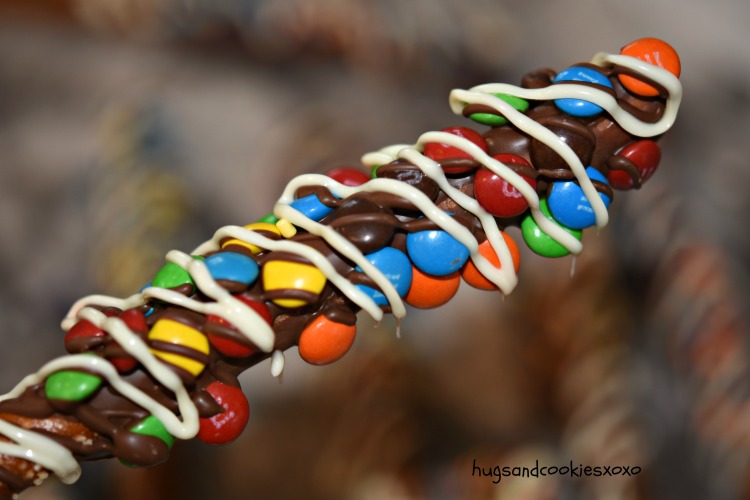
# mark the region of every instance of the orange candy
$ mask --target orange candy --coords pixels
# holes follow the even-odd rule
[[[461,276],[470,286],[484,290],[494,290],[498,287],[485,277],[477,268],[470,259],[461,272]],[[486,240],[479,245],[479,253],[491,262],[494,267],[500,268],[501,264],[489,241]],[[501,232],[503,237],[512,257],[515,271],[518,272],[520,265],[520,253],[517,245],[513,239],[504,232]]]
[[[411,286],[405,298],[406,303],[414,307],[425,309],[437,307],[446,303],[456,294],[460,284],[460,275],[458,271],[445,276],[433,276],[422,272],[414,266]]]
[[[675,49],[665,42],[659,39],[653,38],[643,38],[630,43],[622,48],[620,53],[624,55],[630,56],[660,67],[669,71],[676,76],[680,77],[681,65],[679,57]],[[619,78],[624,87],[632,92],[641,96],[657,96],[659,92],[652,86],[628,75],[620,75]]]
[[[298,350],[301,358],[312,365],[323,365],[331,363],[343,357],[353,344],[356,334],[356,325],[347,325],[333,321],[324,315],[320,315],[311,321],[304,329],[299,339]]]

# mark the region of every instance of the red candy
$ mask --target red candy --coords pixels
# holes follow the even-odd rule
[[[630,144],[617,153],[618,155],[628,159],[636,165],[641,175],[641,182],[644,183],[651,177],[659,165],[661,157],[661,150],[657,143],[651,140],[641,140]],[[633,189],[635,185],[634,181],[626,171],[622,170],[610,170],[607,175],[608,180],[612,188],[620,190],[626,190]]]
[[[356,334],[356,325],[347,325],[333,321],[324,315],[320,315],[314,319],[306,326],[301,335],[298,344],[298,349],[300,357],[307,362],[314,365],[322,365],[331,363],[343,357],[353,344]]]
[[[144,335],[148,333],[148,328],[144,314],[138,310],[134,309],[130,309],[120,313],[119,318],[134,332],[144,334]],[[108,359],[120,373],[128,372],[135,368],[138,362],[135,358],[127,356],[128,357],[115,357]]]
[[[100,337],[102,342],[106,336],[105,332],[90,322],[85,320],[80,320],[67,331],[64,341],[67,346],[77,338],[92,337]],[[119,318],[134,332],[144,334],[148,333],[148,328],[145,317],[141,312],[135,309],[130,309],[120,313]],[[137,360],[129,356],[107,358],[120,373],[130,372],[137,364]],[[105,315],[112,317],[116,314],[109,312]],[[68,348],[69,353],[73,351]]]
[[[475,197],[481,206],[488,212],[494,216],[501,217],[512,217],[522,213],[529,207],[528,203],[519,191],[510,183],[490,170],[482,167],[476,172],[474,187]],[[492,157],[505,164],[515,164],[530,167],[530,163],[520,156],[509,154],[499,154]],[[536,180],[522,174],[523,179],[536,189]]]
[[[422,154],[436,161],[455,159],[472,159],[471,155],[456,147],[441,143],[426,143]],[[478,146],[486,153],[488,149],[485,139],[482,135],[470,128],[458,126],[443,129],[440,131],[449,133],[468,140],[472,142]],[[472,168],[462,167],[448,167],[444,169],[446,173],[463,173],[468,172]]]
[[[210,343],[219,353],[231,357],[239,358],[246,357],[254,353],[254,349],[230,339],[216,334],[208,333],[207,336]],[[272,318],[269,310],[265,303],[259,302],[240,295],[234,297],[247,305],[261,316],[270,326],[272,323]],[[236,328],[223,318],[215,315],[207,315],[206,321],[220,324],[228,327],[236,331]]]
[[[64,341],[67,346],[72,341],[77,338],[90,337],[105,337],[105,332],[88,321],[84,320],[80,320],[71,327],[66,334]]]
[[[129,357],[117,357],[111,358],[109,360],[119,373],[125,373],[129,372],[134,369],[138,362],[135,358]]]
[[[240,388],[229,385],[216,381],[204,388],[225,411],[208,418],[199,418],[199,424],[198,439],[208,444],[215,445],[221,445],[229,443],[237,438],[243,431],[249,419],[249,404]]]
[[[142,312],[136,309],[130,309],[121,313],[119,316],[132,331],[145,334],[149,331],[145,316]]]
[[[370,179],[368,174],[358,169],[351,167],[340,167],[342,168],[333,169],[325,174],[338,182],[347,186],[355,187],[365,183]]]

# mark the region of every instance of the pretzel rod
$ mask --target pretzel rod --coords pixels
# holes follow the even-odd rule
[[[424,133],[413,145],[390,146],[361,158],[370,173],[350,168],[299,176],[287,185],[270,215],[246,226],[225,226],[190,253],[173,250],[166,255],[167,263],[141,291],[127,298],[88,296],[75,303],[62,323],[68,356],[52,360],[0,398],[0,497],[11,497],[53,473],[68,484],[80,477],[79,461],[114,457],[129,465],[146,466],[164,462],[175,439],[197,438],[209,444],[228,444],[241,433],[248,419],[248,406],[237,378],[246,369],[270,357],[273,376],[282,374],[285,350],[296,345],[303,360],[318,365],[334,362],[347,352],[355,339],[357,313],[362,310],[379,322],[387,312],[399,320],[406,315],[406,305],[433,309],[452,299],[462,281],[473,287],[510,294],[518,283],[519,247],[504,229],[519,225],[524,242],[536,253],[550,258],[582,252],[581,230],[606,225],[614,189],[636,189],[654,173],[661,155],[656,140],[673,125],[681,97],[678,57],[672,48],[657,39],[640,39],[623,48],[619,55],[602,54],[558,73],[545,69],[527,74],[520,87],[495,83],[450,93],[451,110],[490,128],[482,134],[464,126]]]

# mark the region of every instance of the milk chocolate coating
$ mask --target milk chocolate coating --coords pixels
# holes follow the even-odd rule
[[[45,433],[72,451],[80,461],[112,457],[137,465],[153,465],[168,459],[169,450],[164,442],[154,437],[128,431],[150,413],[121,395],[105,382],[94,394],[80,402],[48,400],[42,383],[29,387],[20,397],[0,402],[0,418],[28,428],[46,428]],[[404,249],[406,233],[438,228],[407,200],[386,192],[360,193],[340,200],[324,187],[306,186],[297,191],[298,197],[312,193],[333,210],[323,221],[366,254],[388,246]],[[298,344],[301,331],[321,314],[338,323],[354,326],[359,308],[328,282],[320,294],[302,290],[264,290],[262,278],[250,286],[225,280],[218,283],[229,291],[266,304],[271,312],[275,341],[274,349],[282,351]],[[527,115],[550,129],[571,148],[585,166],[591,165],[606,174],[611,169],[625,169],[640,184],[638,169],[616,155],[618,151],[638,138],[626,132],[606,113],[590,118],[576,118],[562,112],[550,102],[531,102]],[[201,417],[210,417],[223,410],[204,389],[215,380],[239,387],[238,375],[271,355],[257,350],[245,358],[232,358],[219,354],[213,347],[207,355],[175,345],[152,343],[152,347],[177,353],[205,363],[206,367],[197,377],[175,368],[188,389]],[[537,179],[538,191],[542,197],[554,180],[575,178],[566,163],[548,147],[510,124],[489,129],[484,134],[490,154],[515,154],[530,162],[532,167],[518,167],[524,174]],[[377,178],[396,179],[421,191],[441,209],[449,212],[481,242],[486,238],[476,217],[462,208],[415,166],[404,160],[396,160],[377,168]],[[220,335],[252,348],[252,343],[234,329],[207,320],[204,315],[154,300],[142,309],[152,311],[147,320],[149,330],[159,319],[166,318],[183,323],[206,334]],[[658,120],[664,109],[664,98],[642,98],[631,94],[620,85],[616,75],[619,69],[598,69],[610,77],[617,101],[646,123]],[[290,240],[312,247],[325,255],[338,272],[352,281],[377,288],[376,284],[320,237],[301,230]],[[31,485],[40,478],[40,473],[28,475],[28,461],[4,456],[0,458],[0,498],[7,498]],[[174,396],[139,364],[125,379],[173,412],[179,411]],[[129,355],[107,335],[74,339],[66,346],[71,353],[92,352],[105,357]],[[474,175],[480,165],[474,160],[448,160],[441,162],[443,168],[465,167],[447,177],[453,187],[470,196],[474,195]],[[219,251],[241,252],[252,257],[260,267],[271,261],[305,262],[300,256],[278,251],[262,251],[254,255],[242,245],[229,244]],[[528,88],[541,88],[552,84],[553,70],[540,70],[526,74],[521,84]],[[277,306],[273,299],[292,298],[304,300],[308,305],[294,309]],[[189,284],[179,288],[179,292],[201,301],[210,300]],[[498,220],[500,227],[519,223],[516,219]],[[488,112],[486,108],[468,107],[465,113]],[[611,195],[611,188],[595,182],[597,188]],[[281,238],[265,230],[264,235],[274,239]]]

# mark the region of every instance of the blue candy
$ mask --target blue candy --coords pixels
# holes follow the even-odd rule
[[[422,272],[435,276],[446,276],[458,270],[465,264],[469,257],[469,250],[462,244],[447,232],[442,230],[426,230],[408,234],[406,240],[406,246],[408,254],[415,266]]]
[[[553,80],[553,82],[564,82],[568,81],[575,82],[577,81],[597,84],[611,89],[612,85],[608,78],[603,74],[591,68],[578,66],[574,66],[559,73]],[[601,107],[595,104],[585,100],[572,98],[554,99],[555,105],[562,111],[571,115],[579,117],[587,117],[595,115],[603,111]]]
[[[226,280],[250,285],[256,280],[259,274],[259,265],[250,257],[240,253],[230,252],[220,252],[207,257],[204,262],[212,276],[215,280]]]
[[[366,255],[367,260],[383,273],[386,277],[393,285],[400,296],[404,297],[407,293],[411,285],[412,279],[412,266],[410,261],[406,254],[396,248],[386,247],[380,250]],[[378,305],[388,305],[388,301],[384,294],[378,290],[365,285],[357,284],[356,286],[365,293]],[[362,269],[358,266],[356,270],[362,273]]]
[[[310,219],[317,222],[321,220],[333,211],[333,208],[327,206],[320,201],[316,194],[311,194],[300,198],[296,199],[289,204],[291,206],[302,213]]]
[[[576,229],[583,229],[594,225],[596,221],[594,211],[580,186],[575,181],[560,181],[554,182],[547,200],[550,212],[554,219],[567,228]],[[586,172],[590,179],[601,182],[608,185],[607,180],[602,173],[592,167],[587,167]],[[598,193],[605,206],[609,207],[611,200],[606,194]]]

